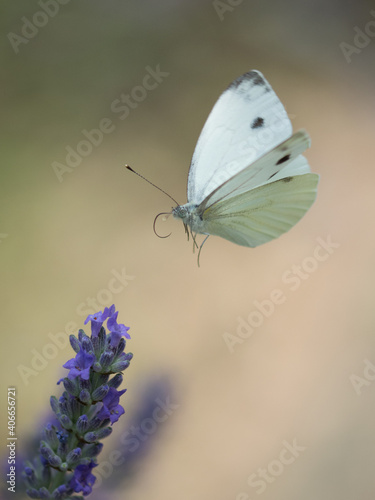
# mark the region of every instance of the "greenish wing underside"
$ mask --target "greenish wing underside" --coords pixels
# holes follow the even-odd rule
[[[203,211],[202,217],[207,234],[217,235],[237,244],[249,247],[255,247],[276,238],[287,231],[298,222],[312,205],[316,197],[319,175],[311,173],[286,178],[260,186],[247,192],[226,199],[222,199]]]

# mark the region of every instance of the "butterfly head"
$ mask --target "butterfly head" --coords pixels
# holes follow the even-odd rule
[[[177,219],[181,219],[185,227],[190,227],[191,231],[195,233],[202,233],[202,226],[203,222],[199,208],[199,205],[190,202],[184,205],[180,205],[172,209],[172,213],[173,217]]]
[[[189,215],[189,210],[186,205],[178,205],[178,206],[172,209],[172,213],[173,217],[177,219],[181,219],[185,222]]]

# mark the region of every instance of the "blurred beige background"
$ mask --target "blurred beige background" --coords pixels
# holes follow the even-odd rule
[[[38,2],[25,0],[1,6],[2,50],[2,122],[0,220],[2,359],[1,442],[6,444],[6,387],[16,386],[18,450],[34,434],[46,412],[50,394],[60,394],[56,382],[64,372],[60,365],[73,356],[70,345],[50,352],[50,359],[32,369],[33,358],[72,321],[81,329],[93,298],[101,309],[115,302],[122,322],[131,327],[128,348],[135,356],[125,375],[124,417],[117,423],[103,455],[104,460],[139,404],[141,384],[165,374],[172,380],[171,402],[178,405],[155,433],[152,445],[132,477],[106,494],[105,482],[99,491],[102,498],[138,500],[148,498],[248,500],[372,499],[375,492],[373,474],[375,451],[374,417],[375,365],[374,314],[374,138],[375,16],[371,2],[257,2],[139,1],[123,2],[94,0],[59,4],[59,11],[31,37],[20,43],[24,23],[42,10]],[[294,129],[307,128],[313,142],[307,156],[313,170],[321,175],[318,200],[298,226],[279,239],[256,249],[246,249],[212,236],[204,246],[199,269],[191,242],[187,244],[182,225],[172,219],[158,224],[159,233],[173,232],[169,239],[157,239],[151,226],[156,213],[170,210],[171,200],[122,168],[127,162],[184,204],[189,163],[202,125],[220,93],[234,78],[253,68],[262,71],[291,115]],[[112,129],[80,164],[58,178],[51,165],[65,163],[67,145],[74,149],[85,137],[82,130],[97,129],[103,119],[111,120]],[[276,288],[286,299],[230,352],[223,336],[236,333],[238,328]],[[117,100],[141,85],[146,73],[159,67],[167,76],[145,95],[138,88],[140,102],[126,113]],[[321,263],[314,258],[315,248],[328,239],[336,244]],[[305,268],[292,289],[290,278],[297,265]],[[295,442],[300,448],[294,455],[284,450]],[[123,284],[112,281],[116,273],[124,273]],[[35,371],[22,377],[22,366]],[[365,28],[371,35],[358,36]],[[44,15],[35,19],[43,25]]]

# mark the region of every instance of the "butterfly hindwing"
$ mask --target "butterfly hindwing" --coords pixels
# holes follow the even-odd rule
[[[207,234],[217,235],[239,245],[255,247],[276,238],[287,231],[301,219],[313,203],[316,197],[319,175],[311,173],[284,178],[258,187],[248,192],[243,193],[212,205],[203,212],[202,216]]]

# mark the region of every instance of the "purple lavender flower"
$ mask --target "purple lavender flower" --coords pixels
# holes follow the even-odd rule
[[[113,347],[117,347],[122,336],[126,337],[127,339],[131,338],[129,334],[127,333],[129,329],[129,327],[127,327],[123,324],[118,324],[117,321],[118,312],[117,312],[111,316],[108,320],[107,323],[107,327],[111,335],[111,344]]]
[[[23,476],[28,488],[26,492],[32,498],[63,500],[70,498],[78,498],[73,493],[89,494],[96,479],[91,470],[97,465],[96,458],[103,446],[100,441],[112,432],[112,426],[125,411],[118,401],[125,390],[116,391],[123,379],[121,372],[127,368],[132,358],[132,353],[124,353],[125,340],[119,337],[116,347],[111,345],[112,333],[107,334],[102,324],[104,320],[115,316],[114,323],[117,332],[128,328],[123,325],[117,325],[117,313],[114,305],[100,313],[89,316],[86,321],[92,320],[92,333],[90,338],[80,329],[77,340],[72,334],[70,338],[71,345],[77,354],[62,366],[70,370],[67,377],[61,378],[65,390],[59,399],[53,396],[50,401],[55,417],[44,428],[42,440],[40,441],[39,454],[33,461],[26,462]]]
[[[93,484],[95,483],[96,478],[91,472],[92,469],[98,465],[92,460],[89,464],[85,465],[86,464],[78,465],[75,470],[74,474],[69,483],[69,487],[76,493],[82,492],[84,496],[91,493]]]
[[[104,406],[97,415],[103,418],[110,418],[111,424],[117,422],[120,416],[125,413],[124,409],[119,403],[120,396],[126,392],[126,389],[118,392],[115,388],[111,387],[108,392],[106,396],[102,399]]]
[[[115,313],[115,306],[114,304],[109,308],[105,308],[103,312],[99,312],[88,316],[83,324],[87,324],[90,320],[91,322],[91,327],[92,337],[97,337],[100,330],[104,321]]]
[[[90,374],[90,370],[96,359],[94,354],[87,353],[82,349],[77,353],[76,357],[71,359],[64,364],[63,367],[69,369],[70,371],[68,375],[68,379],[72,380],[78,377],[82,378],[84,380],[89,380]]]

